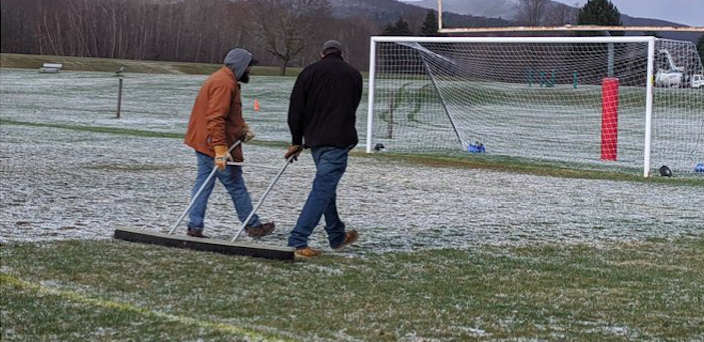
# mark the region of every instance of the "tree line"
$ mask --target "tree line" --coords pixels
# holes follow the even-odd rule
[[[1,15],[0,48],[1,52],[88,57],[208,63],[220,63],[229,49],[239,46],[248,49],[265,65],[278,65],[283,75],[288,66],[301,67],[317,61],[321,44],[328,39],[338,39],[346,45],[348,61],[357,68],[364,69],[368,67],[369,38],[372,34],[437,36],[437,13],[433,10],[417,12],[386,25],[364,15],[335,16],[329,0],[160,0],[0,0]],[[525,25],[563,25],[569,23],[609,25],[621,25],[619,10],[608,0],[589,0],[580,10],[545,0],[520,0],[517,5],[517,16],[514,23]],[[700,53],[704,54],[703,37],[698,44]]]
[[[247,48],[265,65],[278,65],[284,73],[287,66],[304,66],[317,60],[323,42],[329,39],[338,39],[346,44],[350,63],[363,69],[368,63],[369,37],[380,32],[379,25],[365,18],[356,17],[334,18],[328,0],[256,0],[238,1],[216,0],[161,1],[143,0],[1,0],[1,51],[13,53],[185,62],[220,63],[229,49],[239,47]]]

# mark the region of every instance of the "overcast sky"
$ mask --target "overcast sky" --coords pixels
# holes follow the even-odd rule
[[[666,20],[692,26],[704,26],[704,0],[611,0],[618,8],[620,12],[635,17],[642,17]],[[581,6],[587,2],[587,0],[553,0],[570,5],[573,5],[577,3]]]

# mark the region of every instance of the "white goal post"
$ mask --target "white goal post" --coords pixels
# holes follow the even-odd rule
[[[661,164],[684,172],[692,170],[704,157],[704,85],[700,88],[693,80],[704,72],[694,43],[644,37],[401,37],[380,36],[371,38],[366,150],[369,154],[382,145],[386,151],[409,153],[484,153],[499,156],[610,168],[641,169],[645,177]],[[653,147],[658,158],[653,162]]]

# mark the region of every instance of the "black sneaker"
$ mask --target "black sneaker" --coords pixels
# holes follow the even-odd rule
[[[275,229],[275,223],[273,222],[267,222],[269,223],[264,223],[257,227],[247,226],[245,229],[247,236],[257,238],[263,237],[268,235],[272,233]]]
[[[187,233],[188,236],[199,238],[208,238],[208,236],[203,235],[202,230],[199,230],[188,228]]]

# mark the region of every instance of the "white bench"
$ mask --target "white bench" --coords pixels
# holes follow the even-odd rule
[[[54,63],[43,63],[42,67],[39,70],[39,72],[44,73],[57,73],[61,70],[63,66],[62,64]]]

